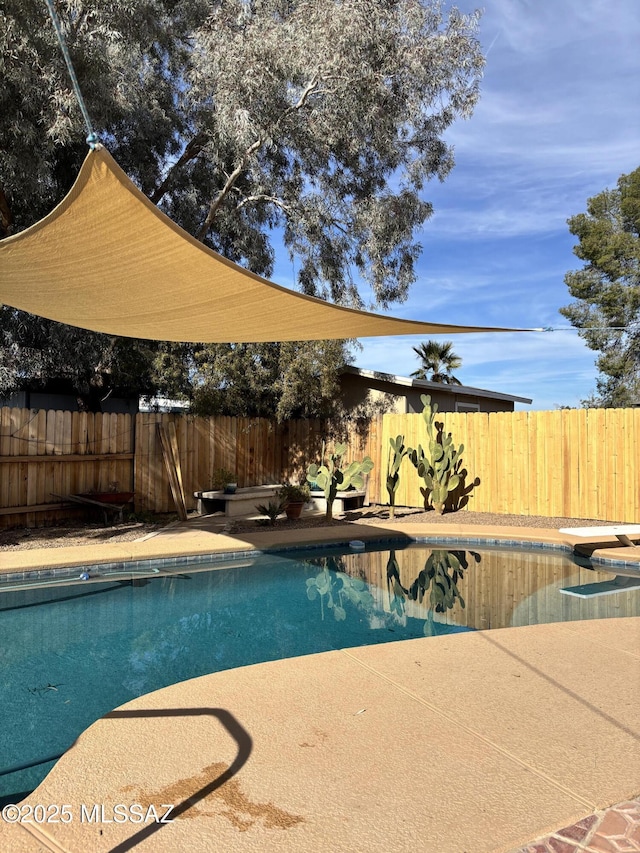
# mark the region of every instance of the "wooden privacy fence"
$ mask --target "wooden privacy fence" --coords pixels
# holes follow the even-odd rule
[[[128,414],[102,414],[9,408],[0,408],[0,526],[17,525],[35,526],[48,523],[61,516],[73,514],[69,509],[62,510],[60,499],[53,496],[103,491],[133,491],[134,418]]]
[[[333,445],[330,426],[319,420],[295,420],[281,423],[259,418],[205,417],[159,414],[139,414],[136,423],[135,464],[136,507],[157,512],[171,511],[174,507],[168,476],[163,463],[156,424],[174,422],[175,426],[187,507],[196,507],[192,492],[211,488],[214,472],[221,467],[232,472],[239,487],[304,479],[307,465],[320,459],[323,438],[329,437],[329,448]],[[380,467],[380,436],[382,424],[380,419],[368,424],[364,434],[352,426],[338,439],[348,444],[346,458],[350,460],[370,455],[374,461],[377,471]],[[379,482],[374,476],[371,486],[371,499],[380,500]]]
[[[452,436],[455,445],[464,444],[463,467],[468,471],[467,484],[479,477],[480,483],[470,494],[467,510],[500,513],[594,519],[635,523],[640,522],[640,409],[580,409],[571,410],[500,413],[438,413],[436,418]],[[383,471],[379,472],[384,487],[390,436],[405,434],[405,444],[414,447],[427,445],[425,422],[420,414],[384,415],[382,434]],[[396,505],[420,506],[424,503],[419,487],[423,484],[410,460],[404,458],[401,469]],[[384,500],[388,495],[383,487]]]
[[[216,468],[229,469],[240,486],[301,479],[308,464],[319,459],[323,437],[330,436],[330,425],[316,420],[297,420],[280,424],[264,419],[155,414],[95,414],[7,408],[0,409],[0,526],[45,524],[71,511],[51,495],[115,490],[135,492],[135,509],[156,512],[175,510],[156,425],[174,423],[188,509],[194,507],[193,491],[210,488]],[[481,483],[471,492],[468,511],[589,518],[633,523],[640,522],[640,409],[583,409],[551,412],[481,413],[439,413],[437,419],[464,449],[462,457],[469,485],[478,477]],[[375,465],[370,480],[371,501],[387,503],[386,478],[389,437],[404,434],[408,446],[426,445],[426,432],[421,414],[373,418],[362,431],[353,426],[336,438],[348,444],[347,461],[370,455]],[[421,481],[408,459],[404,459],[396,505],[422,506]]]
[[[134,491],[136,511],[167,512],[175,509],[157,426],[174,423],[187,508],[195,508],[194,490],[210,489],[214,472],[221,467],[231,471],[239,486],[298,480],[303,476],[308,464],[319,459],[323,438],[331,433],[329,425],[318,420],[299,420],[279,424],[265,419],[220,417],[199,418],[183,415],[140,413],[136,416],[4,408],[0,412],[0,526],[34,526],[49,523],[66,515],[77,514],[77,508],[65,507],[55,495],[116,491]],[[370,454],[379,469],[381,420],[368,424],[364,434],[353,428],[338,437],[348,444],[348,460]],[[372,480],[372,500],[378,500],[377,480]]]

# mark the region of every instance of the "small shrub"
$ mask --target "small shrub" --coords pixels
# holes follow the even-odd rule
[[[274,526],[278,516],[284,511],[285,503],[282,499],[271,501],[266,505],[264,504],[256,505],[256,510],[262,515],[266,516],[270,525]]]
[[[236,482],[236,474],[223,468],[218,468],[213,472],[212,483],[212,490],[218,490],[223,489],[227,484]]]
[[[310,497],[310,486],[306,482],[299,485],[286,483],[283,483],[277,494],[284,504],[291,503],[305,503],[309,501]]]

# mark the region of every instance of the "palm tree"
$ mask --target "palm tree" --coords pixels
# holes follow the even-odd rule
[[[441,342],[430,340],[413,349],[421,360],[422,364],[419,369],[410,375],[415,378],[440,383],[461,385],[460,381],[452,374],[452,370],[459,368],[463,360],[453,352],[453,345],[451,341]]]

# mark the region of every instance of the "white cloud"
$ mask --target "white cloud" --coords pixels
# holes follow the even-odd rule
[[[583,210],[587,198],[607,186],[613,186],[619,175],[637,167],[639,159],[640,112],[637,108],[640,67],[640,17],[636,0],[617,0],[613,5],[603,0],[554,0],[553,4],[532,0],[491,0],[481,20],[481,42],[491,47],[480,99],[471,120],[454,123],[447,135],[455,150],[457,165],[443,186],[432,185],[428,192],[437,212],[424,231],[449,237],[461,232],[474,239],[545,234],[564,229],[567,217]],[[470,0],[462,0],[462,11],[469,11],[475,4]]]
[[[597,38],[601,43],[612,37],[623,44],[630,42],[633,32],[639,29],[637,6],[634,0],[618,0],[613,4],[608,0],[556,0],[552,4],[533,0],[492,0],[484,17],[485,25],[498,29],[500,36],[513,51],[525,57],[537,57],[542,53],[569,48],[577,42],[584,42],[591,38]]]

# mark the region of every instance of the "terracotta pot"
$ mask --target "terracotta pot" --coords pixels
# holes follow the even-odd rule
[[[286,505],[285,510],[286,515],[288,519],[294,520],[300,518],[302,510],[304,506],[304,502],[291,502]]]

